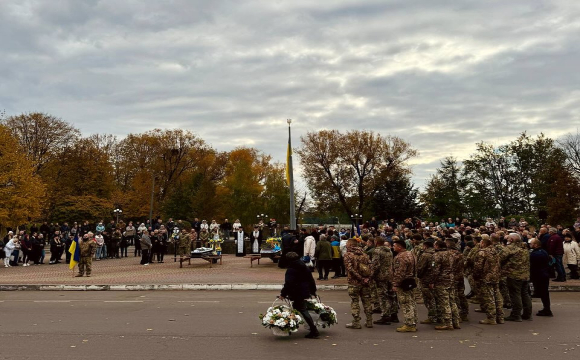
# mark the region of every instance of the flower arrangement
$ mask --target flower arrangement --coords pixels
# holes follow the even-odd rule
[[[260,314],[259,317],[263,326],[273,330],[275,334],[278,334],[284,336],[288,336],[290,332],[298,330],[300,324],[303,324],[304,322],[298,311],[293,309],[287,305],[279,305],[268,308],[265,314]],[[283,335],[279,333],[283,331]]]
[[[262,248],[266,250],[270,250],[279,251],[281,250],[280,244],[281,246],[281,238],[276,238],[273,237],[269,238],[263,243]]]
[[[306,304],[308,311],[313,312],[318,315],[318,319],[313,319],[316,325],[325,328],[338,323],[337,319],[337,315],[335,311],[332,307],[325,305],[318,300],[320,299],[309,299]]]
[[[214,250],[215,255],[221,255],[221,250],[222,252],[221,245],[224,241],[223,239],[209,239],[209,243],[210,245]]]

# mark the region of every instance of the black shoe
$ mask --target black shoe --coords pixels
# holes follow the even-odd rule
[[[376,308],[371,311],[375,314],[382,314],[382,310],[380,308]]]
[[[335,279],[336,279],[340,277],[341,276],[334,276],[330,278]]]
[[[525,320],[532,321],[532,316],[530,315],[524,316],[526,315],[522,315],[522,320]]]
[[[398,323],[400,322],[398,318],[398,314],[392,314],[390,317],[389,321],[392,323]]]
[[[512,305],[510,304],[505,304],[504,303],[503,308],[508,309],[512,309]]]
[[[318,278],[316,279],[318,280],[322,280],[324,279],[320,277]]]
[[[472,298],[475,294],[472,292],[474,291],[470,291],[466,296],[467,300],[468,299]]]
[[[536,316],[540,316],[553,317],[553,313],[549,310],[541,310],[536,313]]]
[[[311,332],[305,336],[305,338],[314,339],[318,339],[320,335],[319,332]]]

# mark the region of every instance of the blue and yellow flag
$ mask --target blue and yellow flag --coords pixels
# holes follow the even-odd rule
[[[68,251],[71,255],[71,259],[70,263],[69,268],[72,269],[77,265],[80,260],[80,249],[78,245],[78,235],[75,235],[75,237]]]

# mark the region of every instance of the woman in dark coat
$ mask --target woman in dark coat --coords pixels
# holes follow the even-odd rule
[[[279,298],[283,299],[287,298],[293,301],[293,305],[294,309],[300,312],[303,318],[310,328],[310,332],[306,336],[306,338],[319,338],[319,333],[307,309],[305,299],[315,296],[317,291],[315,282],[310,271],[302,261],[297,253],[293,252],[289,252],[286,256],[287,264],[287,268],[285,276],[285,282],[280,294]]]

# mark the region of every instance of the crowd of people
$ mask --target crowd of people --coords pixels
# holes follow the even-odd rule
[[[574,225],[569,227],[542,225],[535,230],[523,219],[506,221],[505,217],[495,221],[487,218],[485,222],[451,219],[437,223],[428,223],[418,220],[407,219],[400,225],[392,219],[379,224],[375,219],[350,229],[320,226],[314,229],[302,229],[298,232],[282,231],[282,260],[286,254],[295,253],[314,271],[314,263],[318,271],[318,280],[328,280],[330,269],[334,270],[334,277],[347,277],[353,320],[347,327],[353,329],[361,329],[361,303],[366,317],[364,326],[399,324],[398,311],[402,311],[404,325],[397,328],[397,332],[416,332],[418,323],[416,298],[422,299],[429,316],[419,323],[434,325],[436,330],[452,330],[461,328],[460,322],[468,320],[469,301],[481,306],[474,311],[484,313],[487,317],[478,322],[487,325],[495,325],[510,321],[532,320],[531,294],[541,299],[543,308],[537,312],[536,316],[552,316],[548,289],[551,277],[554,282],[565,282],[567,278],[578,279],[580,216]],[[468,279],[471,290],[466,296],[464,278]],[[381,318],[373,322],[372,313],[381,313]],[[286,267],[285,261],[279,261],[279,267]],[[510,314],[504,317],[504,309],[510,309]],[[569,269],[568,276],[564,264]]]
[[[238,218],[232,224],[226,218],[220,225],[214,219],[210,222],[196,218],[191,224],[185,224],[181,221],[175,221],[171,218],[165,223],[160,217],[151,223],[147,221],[136,225],[131,221],[126,222],[111,220],[107,224],[102,220],[93,225],[86,221],[73,223],[71,227],[67,222],[62,224],[45,222],[40,226],[33,224],[29,227],[21,227],[17,229],[10,229],[0,242],[0,259],[4,259],[4,267],[39,265],[46,264],[45,258],[48,248],[51,256],[47,264],[70,263],[71,255],[68,251],[76,236],[81,242],[90,240],[96,243],[95,250],[91,257],[96,261],[108,259],[117,259],[130,256],[129,249],[132,245],[132,256],[141,258],[141,264],[163,263],[165,255],[170,254],[183,256],[194,248],[207,247],[211,240],[237,238],[241,232],[243,238],[254,239],[252,231],[245,233],[244,228]],[[260,220],[253,228],[260,234],[254,238],[261,243],[266,234],[276,236],[278,229],[275,219],[271,219],[267,224]]]

